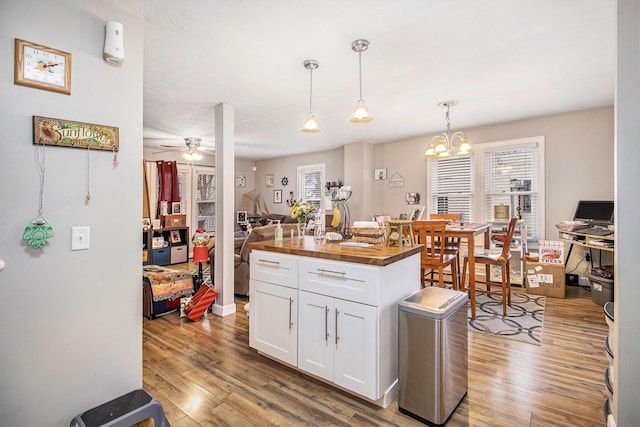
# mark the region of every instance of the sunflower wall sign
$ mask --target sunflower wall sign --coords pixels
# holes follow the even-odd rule
[[[51,118],[37,116],[33,116],[33,144],[50,145],[78,148],[102,150],[114,152],[119,151],[119,129],[116,127]]]

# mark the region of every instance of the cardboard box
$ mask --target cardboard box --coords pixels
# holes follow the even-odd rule
[[[565,270],[564,265],[551,264],[545,263],[537,263],[527,262],[525,265],[526,287],[527,293],[557,298],[565,298]]]

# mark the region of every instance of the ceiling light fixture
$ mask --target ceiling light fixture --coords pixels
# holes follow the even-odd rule
[[[309,112],[302,126],[301,131],[307,133],[311,133],[320,132],[319,124],[316,116],[312,112],[312,99],[313,77],[313,70],[317,69],[319,65],[318,61],[312,59],[304,60],[304,67],[309,70],[310,74],[310,84],[309,107]]]
[[[362,123],[371,121],[372,118],[362,97],[362,77],[361,54],[368,49],[369,43],[367,40],[359,39],[352,42],[352,50],[358,53],[359,61],[359,94],[360,96],[354,109],[351,117],[348,121],[355,123]]]
[[[187,149],[183,154],[183,157],[188,161],[198,161],[202,159],[202,156],[197,148],[200,146],[201,140],[200,138],[190,137],[186,137],[188,138],[184,138]]]
[[[458,131],[453,134],[450,131],[451,127],[450,122],[450,108],[458,104],[460,102],[456,100],[449,100],[438,103],[438,106],[447,107],[446,115],[447,129],[446,131],[432,138],[431,143],[424,153],[424,157],[440,157],[442,158],[451,157],[454,152],[455,151],[455,156],[464,156],[470,154],[472,148],[470,143],[462,131]],[[453,149],[457,145],[457,150]]]

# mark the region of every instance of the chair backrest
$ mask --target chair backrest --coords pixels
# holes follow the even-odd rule
[[[518,218],[514,217],[510,219],[509,223],[505,237],[505,240],[503,244],[503,248],[501,256],[502,258],[506,258],[510,252],[510,248],[515,228]]]
[[[421,264],[429,264],[441,262],[444,256],[444,246],[439,244],[443,240],[446,227],[446,220],[439,220],[433,221],[412,221],[412,230],[415,243],[423,244],[424,248],[421,254]]]
[[[460,217],[460,214],[452,213],[446,213],[442,214],[434,213],[430,213],[429,217],[431,221],[432,220],[440,220],[455,221],[459,221]]]

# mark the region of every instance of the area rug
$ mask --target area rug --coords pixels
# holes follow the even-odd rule
[[[507,316],[502,316],[502,305],[500,296],[476,294],[476,319],[472,321],[471,316],[470,303],[468,310],[468,328],[473,331],[481,332],[499,337],[508,338],[533,344],[540,345],[542,340],[545,300],[545,296],[532,295],[512,292],[512,305],[507,307]]]

